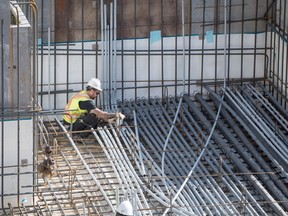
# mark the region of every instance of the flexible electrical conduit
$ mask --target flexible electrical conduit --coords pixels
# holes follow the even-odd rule
[[[265,107],[275,118],[284,129],[288,132],[288,121],[274,108],[266,98],[262,95],[251,85],[247,85],[247,86],[251,91],[254,96],[258,98]]]
[[[139,105],[143,110],[139,112],[142,116],[139,120],[139,125],[143,121],[141,127],[142,137],[145,141],[149,143],[150,150],[152,150],[154,155],[156,155],[157,159],[161,160],[163,144],[162,140],[165,140],[164,133],[168,134],[169,129],[163,127],[162,124],[167,125],[171,125],[170,121],[165,122],[165,117],[169,120],[169,116],[164,109],[162,113],[157,112],[157,107],[153,108],[153,112],[148,112],[143,106],[149,106],[147,100],[146,102],[147,104],[140,102],[138,105],[134,104],[134,108],[138,108]],[[158,176],[160,177],[165,186],[164,179],[167,183],[168,180],[166,175],[172,176],[176,173],[171,172],[171,169],[177,170],[177,176],[183,176],[187,173],[182,169],[177,169],[177,165],[173,163],[173,159],[168,158],[167,163],[170,169],[165,173],[165,177],[161,177],[161,165],[159,169],[160,171]],[[179,197],[177,201],[177,206],[186,206],[186,209],[192,211],[189,203],[195,203],[192,201],[190,201],[192,193],[193,188],[190,190],[184,191],[183,196]],[[168,187],[165,187],[167,194],[170,194],[177,190],[181,185],[183,183],[178,180],[174,179],[173,183],[167,184],[165,185],[169,185],[170,190],[168,190]],[[170,145],[174,146],[178,144],[173,141],[172,139]],[[149,136],[155,133],[160,135],[158,136]],[[162,119],[157,122],[157,116],[158,116]],[[177,154],[173,151],[173,155],[177,158]],[[155,106],[153,100],[149,100],[150,105],[150,101]],[[173,129],[177,132],[177,127]],[[177,140],[177,135],[173,137]],[[186,164],[187,168],[191,164]],[[146,125],[150,125],[150,127],[146,127]],[[154,121],[154,120],[156,120],[156,126]],[[198,199],[202,199],[199,197],[198,195]],[[175,111],[171,109],[172,112]],[[146,132],[146,136],[144,135]]]
[[[269,140],[272,145],[273,148],[280,154],[287,155],[288,153],[285,147],[279,147],[279,145],[282,145],[281,139],[280,141],[279,138],[270,127],[269,128],[265,121],[261,116],[259,116],[257,112],[252,108],[238,91],[236,91],[236,97],[235,95],[237,101],[241,100],[239,103],[239,104],[248,116],[250,116],[250,119],[253,120],[254,125],[259,128],[264,137],[265,136],[267,140]],[[233,96],[233,92],[230,91],[230,92]]]
[[[167,188],[166,181],[164,177],[164,167],[165,151],[172,132],[180,109],[180,107],[182,103],[182,96],[181,99],[180,99],[176,114],[175,115],[174,120],[171,127],[165,142],[163,149],[162,160],[161,164],[162,170],[162,176],[164,180],[165,186],[167,189],[168,192],[170,190]],[[182,43],[183,48],[182,52],[183,56],[183,84],[182,82],[183,88],[183,94],[185,90],[185,63],[186,65],[185,58],[185,25],[184,18],[185,20],[184,7],[184,0],[182,0],[182,33],[183,45]]]
[[[138,204],[141,210],[142,209],[149,209],[149,205],[148,204],[144,194],[139,186],[143,184],[136,184],[136,187],[134,183],[138,181],[138,179],[136,179],[137,175],[134,171],[134,169],[128,158],[120,141],[118,138],[117,134],[113,128],[111,128],[111,129],[113,133],[114,137],[113,139],[112,135],[109,130],[105,127],[103,129],[99,130],[98,131],[102,137],[105,142],[105,144],[108,148],[108,153],[109,151],[110,158],[113,158],[118,159],[114,162],[117,170],[118,170],[120,178],[125,182],[126,188],[135,188],[140,194],[142,198],[142,201],[140,201],[138,196],[137,195]],[[152,215],[152,212],[149,211],[149,215]],[[119,159],[122,163],[118,163]]]
[[[137,111],[133,110],[134,119],[135,131],[136,137],[136,141],[138,148],[139,153],[139,157],[141,165],[141,169],[142,173],[140,174],[145,175],[146,175],[145,169],[143,161],[141,148],[139,139],[138,128],[137,119],[136,112]]]
[[[176,113],[171,127],[165,142],[162,155],[161,168],[162,166],[162,175],[166,189],[167,189],[168,192],[169,190],[169,189],[166,183],[164,171],[164,165],[165,153],[168,143],[169,140],[172,132],[174,128],[176,120],[177,120],[177,117],[179,113],[180,108],[183,98],[183,96],[180,100],[179,105],[178,105]]]
[[[67,131],[66,129],[61,123],[56,116],[54,116],[55,120],[57,123],[65,133],[65,134],[69,141],[72,146],[76,152],[79,158],[80,159],[87,170],[98,187],[102,194],[104,198],[110,207],[113,212],[114,214],[115,212],[114,208],[110,200],[103,189],[100,183],[97,179],[96,177],[87,164],[82,156],[73,140],[70,135]]]
[[[146,186],[138,176],[134,169],[132,170],[134,174],[134,175],[138,182],[138,184],[145,188],[146,193],[147,192],[155,199],[160,203],[163,205],[167,205],[168,202],[169,204],[170,199],[164,195],[164,193],[155,189],[153,190],[157,192],[155,193],[153,192],[148,188]],[[178,214],[176,215],[185,215],[194,216],[196,215],[184,209],[179,210],[177,205],[177,208],[173,210]],[[120,131],[120,135],[124,138],[125,136],[125,140],[129,140],[129,139],[125,133],[125,131],[129,129],[129,127],[125,128],[124,128]],[[127,158],[128,163],[129,161],[129,159]],[[126,154],[125,157],[127,157],[128,156]]]
[[[112,102],[116,104],[117,100],[117,0],[114,0],[114,21],[113,30],[114,34],[113,47],[114,52],[113,57],[113,75],[112,73],[114,83],[113,84],[113,95],[114,101]]]
[[[261,184],[259,179],[258,178],[256,179],[252,173],[251,175],[247,176],[251,183],[254,187],[255,189],[259,190],[259,192],[263,194],[263,190],[261,187],[260,191],[258,185],[260,185]],[[237,160],[235,161],[234,162],[235,166],[238,167],[239,171],[242,173],[248,173],[249,171],[246,167],[245,165],[244,167],[241,161]],[[226,150],[224,150],[228,147],[224,145],[223,148],[224,152],[225,151],[229,158],[235,158],[237,157],[232,151]],[[221,138],[220,138],[219,134],[215,134],[215,136],[214,137],[216,142],[220,143]],[[234,140],[230,140],[234,138],[234,136],[231,136],[230,139],[228,138],[229,143],[236,143],[236,141]],[[273,188],[274,186],[273,184],[269,184],[269,186],[268,188]],[[222,128],[223,128],[220,121],[219,123],[219,127]],[[224,132],[223,133],[224,137],[225,136],[228,134]],[[282,200],[283,198],[279,196],[279,200]],[[204,118],[200,119],[203,123]],[[208,125],[208,122],[204,123],[206,125]],[[244,154],[241,158],[245,158]],[[245,154],[244,152],[241,153]],[[265,196],[267,195],[265,194],[264,194]],[[251,164],[250,166],[252,166]],[[270,182],[266,182],[268,183]]]
[[[157,119],[156,115],[163,116],[161,115],[165,113],[158,114],[156,110],[158,109],[153,109],[153,112],[151,112],[151,117],[150,114],[144,108],[144,103],[143,105],[140,101],[139,105],[143,108],[139,113],[144,117],[140,118],[139,117],[139,122],[143,121],[141,129],[145,130],[148,135],[148,136],[142,135],[143,140],[144,139],[149,139],[151,149],[160,161],[162,153],[158,153],[158,152],[162,152],[162,148],[163,144],[162,140],[165,140],[164,136],[165,135],[161,136],[167,132],[165,127],[160,126],[164,121],[165,126],[170,124],[170,122],[165,122],[165,120],[163,120],[163,122],[157,122],[155,126],[152,119]],[[184,176],[185,174],[181,168],[181,170],[177,170],[177,165],[173,165],[173,161],[168,158],[167,162],[170,168],[169,173],[163,174],[166,176],[161,178],[161,179],[165,186],[166,191],[167,189],[167,194],[170,194],[171,192],[166,186],[164,180],[165,179],[167,184],[167,176],[165,175],[172,176],[173,174],[171,171],[171,167],[172,167],[180,173],[176,175]],[[178,203],[177,204],[181,206],[185,206],[192,211],[191,206],[187,203],[189,202],[191,193],[187,194],[191,191],[188,192],[186,190],[184,195],[177,199]],[[178,180],[173,181],[175,182],[168,184],[173,188],[172,192],[173,191],[177,190],[177,185],[179,188],[181,184],[183,183]],[[150,135],[148,134],[153,134],[155,133],[160,135],[155,137],[149,136]],[[172,139],[171,141],[171,145],[172,145],[176,144]],[[158,176],[160,177],[162,172],[161,173],[161,168],[160,166],[160,171]],[[153,104],[153,100],[151,100],[148,102]],[[146,125],[150,125],[150,127],[149,128],[145,126]],[[138,105],[134,105],[135,109]],[[149,119],[145,119],[144,115],[145,116]],[[174,129],[177,130],[177,127]],[[160,127],[158,128],[159,125]]]
[[[107,138],[111,140],[110,144],[112,148],[110,148],[113,153],[114,151],[115,158],[120,158],[121,161],[129,161],[129,163],[119,163],[118,166],[120,167],[120,171],[122,168],[122,172],[124,171],[123,177],[126,178],[128,177],[129,179],[130,188],[133,188],[133,182],[137,182],[135,175],[134,169],[127,155],[126,154],[124,149],[122,145],[114,128],[110,124],[111,130],[115,138],[113,138],[113,137],[109,130],[105,127],[105,131],[106,133],[107,134],[103,133]],[[142,198],[143,202],[138,202],[141,209],[149,208],[149,206],[145,196],[142,191],[140,185],[137,184],[136,188],[135,188]],[[149,214],[152,215],[152,214],[149,210]],[[137,197],[139,201],[139,197],[137,195]],[[126,174],[131,174],[129,178],[129,175]]]
[[[173,204],[178,197],[181,192],[185,186],[187,182],[190,178],[194,171],[196,167],[200,161],[204,153],[210,142],[210,140],[217,124],[220,114],[222,106],[222,104],[220,104],[215,120],[210,133],[206,142],[198,158],[197,159],[188,175],[172,200],[171,205],[173,205]],[[227,4],[227,0],[224,0],[224,82],[224,89],[226,89],[226,85],[227,67],[227,10],[226,12]],[[170,209],[171,208],[166,208],[165,213],[164,211],[163,216],[165,216]],[[182,1],[182,10],[184,10],[184,4],[183,0]],[[225,91],[222,97],[222,101],[224,99]],[[175,117],[176,120],[177,116],[177,114]],[[181,97],[181,101],[182,103],[182,99]],[[174,125],[173,123],[172,128]],[[164,172],[164,171],[165,170],[161,171]],[[165,153],[164,151],[163,154]],[[163,158],[162,161],[164,160]]]
[[[189,171],[190,164],[185,160],[181,161],[181,167],[179,170],[179,165],[177,165],[179,161],[174,161],[172,158],[183,158],[187,157],[189,158],[194,152],[188,153],[190,148],[183,148],[188,146],[188,143],[186,146],[186,141],[181,134],[181,133],[176,126],[174,130],[175,134],[173,141],[172,139],[170,145],[172,145],[171,153],[172,159],[168,159],[168,162],[172,162],[169,170],[174,169],[173,173],[166,173],[166,175],[170,176],[174,175],[185,176]],[[183,197],[182,201],[191,204],[184,205],[192,211],[191,206],[193,206],[193,211],[195,211],[195,205],[201,206],[201,203],[198,203],[198,201],[205,203],[202,199],[203,196],[198,193],[194,190],[195,184],[200,185],[202,184],[198,177],[195,177],[193,184],[188,185],[186,190],[183,190]],[[152,107],[155,112],[150,112],[154,117],[154,119],[157,119],[156,114],[162,119],[158,121],[156,120],[156,124],[161,130],[156,132],[157,128],[155,128],[155,132],[160,135],[159,137],[162,141],[161,135],[166,133],[166,129],[161,125],[169,125],[169,122],[164,119],[169,119],[169,116],[167,112],[166,113],[163,107],[162,113],[158,112],[156,107]],[[174,180],[170,187],[175,187],[176,190],[180,187],[183,182],[177,181]],[[153,106],[157,106],[154,101],[149,101]],[[209,199],[210,194],[206,196],[207,193],[204,193],[205,198]],[[216,200],[213,196],[213,203],[217,203],[219,199]],[[198,171],[203,174],[201,168],[197,167]],[[169,106],[171,112],[174,112],[173,107]],[[173,104],[177,107],[176,101],[172,100]],[[191,196],[194,196],[195,194],[196,199],[191,200]],[[198,214],[203,216],[204,213]],[[185,116],[180,120],[184,120]],[[179,202],[179,198],[178,196],[177,202]],[[194,155],[193,158],[197,158]],[[185,130],[184,126],[182,129]],[[161,146],[161,141],[159,143]],[[182,108],[185,109],[185,106]],[[198,208],[201,210],[203,209]],[[208,208],[207,211],[208,213]]]
[[[99,137],[94,130],[91,129],[91,132],[95,137],[97,141],[101,147],[103,151],[107,157],[108,160],[110,165],[111,165],[114,172],[117,178],[117,181],[120,182],[121,188],[122,186],[122,180],[118,174],[117,170],[113,162],[114,158],[112,158],[112,157],[109,153],[107,149],[100,138]],[[106,143],[104,139],[105,145]],[[122,190],[124,191],[123,187]]]

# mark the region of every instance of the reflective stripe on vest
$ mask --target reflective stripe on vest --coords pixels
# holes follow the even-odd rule
[[[89,111],[80,109],[79,105],[79,101],[84,101],[91,100],[88,94],[87,95],[87,91],[81,91],[73,96],[69,101],[65,108],[68,114],[64,115],[63,118],[67,123],[73,123],[83,114],[85,114]]]

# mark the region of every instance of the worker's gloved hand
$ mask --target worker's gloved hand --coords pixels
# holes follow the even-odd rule
[[[112,118],[110,118],[106,121],[110,124],[114,124],[116,121],[116,117]]]
[[[120,112],[117,112],[116,115],[115,119],[116,117],[115,126],[117,127],[122,125],[123,123],[124,118],[125,120],[125,115]]]
[[[125,117],[125,115],[120,112],[116,112],[114,117],[107,119],[107,122],[110,124],[115,124],[116,128],[117,127],[123,124],[123,121]]]
[[[116,119],[121,119],[122,121],[125,117],[125,115],[120,112],[117,112],[116,115]]]

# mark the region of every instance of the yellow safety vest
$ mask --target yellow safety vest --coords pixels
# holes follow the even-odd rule
[[[79,105],[79,101],[82,101],[91,100],[88,94],[87,95],[87,91],[84,90],[74,95],[69,101],[65,108],[68,114],[63,115],[63,119],[68,123],[73,123],[83,114],[85,114],[89,111],[80,109]]]

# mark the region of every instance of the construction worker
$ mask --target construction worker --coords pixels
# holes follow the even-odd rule
[[[116,211],[116,216],[133,216],[133,208],[131,203],[127,200],[126,200],[122,202],[121,202]]]
[[[116,121],[116,118],[124,120],[125,116],[121,113],[109,113],[101,110],[97,108],[93,100],[99,95],[102,90],[101,87],[101,82],[98,78],[93,78],[87,83],[86,90],[81,91],[76,94],[71,98],[66,106],[65,110],[67,111],[67,114],[63,115],[63,123],[66,125],[72,125],[72,131],[88,130],[92,128],[96,128],[99,124],[104,123]],[[78,135],[83,138],[88,137],[89,132],[83,132]]]

